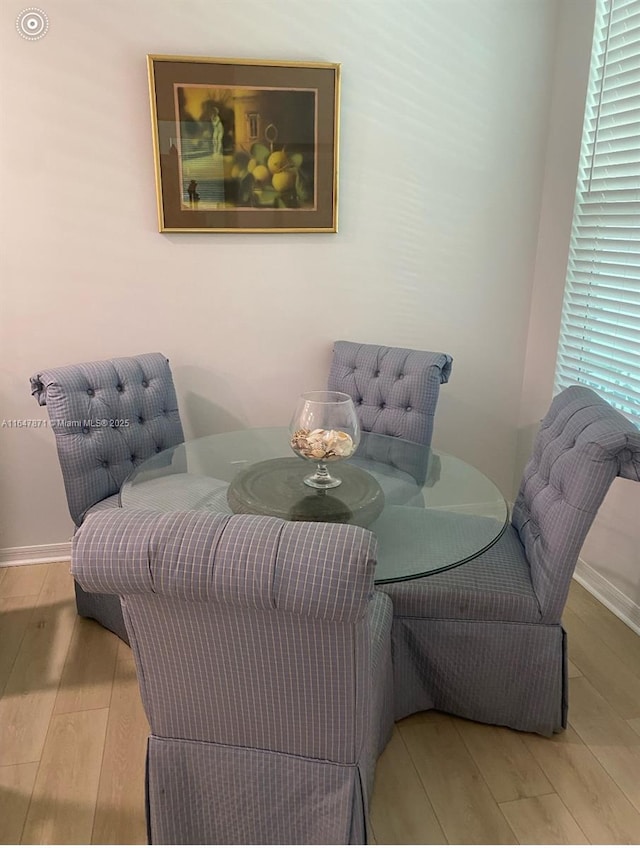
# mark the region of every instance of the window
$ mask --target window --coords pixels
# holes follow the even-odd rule
[[[258,139],[258,129],[259,113],[255,112],[250,112],[246,114],[246,118],[248,126],[248,139]]]
[[[556,371],[556,391],[577,382],[591,387],[636,423],[640,425],[640,0],[598,0],[570,247]]]

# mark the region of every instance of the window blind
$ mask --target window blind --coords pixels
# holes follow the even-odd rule
[[[556,371],[556,391],[578,382],[591,387],[640,426],[640,0],[598,0],[596,14],[590,75],[587,96]]]

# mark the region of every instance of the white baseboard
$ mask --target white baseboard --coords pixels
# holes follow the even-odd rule
[[[633,630],[640,635],[640,606],[625,595],[620,590],[584,561],[579,559],[573,576],[579,583],[605,606]]]
[[[67,542],[42,545],[18,547],[0,549],[0,567],[14,566],[36,564],[46,562],[55,562],[69,560],[71,559],[71,541]]]

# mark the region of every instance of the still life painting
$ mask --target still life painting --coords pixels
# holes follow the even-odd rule
[[[159,225],[160,231],[251,232],[337,232],[337,174],[339,65],[159,56],[148,56]]]

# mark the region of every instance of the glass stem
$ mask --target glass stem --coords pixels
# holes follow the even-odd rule
[[[318,490],[334,488],[341,484],[341,480],[337,477],[333,477],[328,471],[324,462],[316,461],[316,465],[314,473],[304,478],[304,483],[309,486]]]
[[[327,480],[330,476],[325,463],[321,462],[317,462],[317,470],[315,475],[319,482],[323,480]]]

